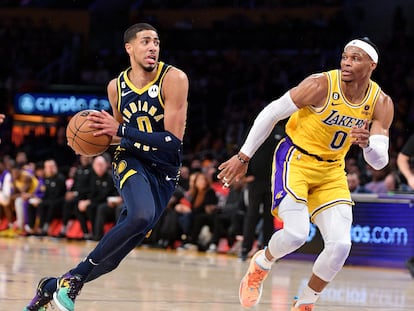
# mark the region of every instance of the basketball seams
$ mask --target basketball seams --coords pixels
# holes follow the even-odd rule
[[[77,154],[81,154],[87,156],[95,156],[100,154],[106,151],[109,146],[111,142],[111,137],[107,135],[100,136],[98,137],[94,137],[93,134],[97,130],[93,128],[89,127],[87,122],[89,122],[86,118],[91,110],[83,110],[74,115],[70,120],[67,126],[66,133],[68,144]],[[87,128],[85,131],[85,127]]]

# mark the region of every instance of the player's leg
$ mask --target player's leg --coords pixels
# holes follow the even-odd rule
[[[90,254],[76,267],[63,275],[60,279],[58,288],[54,295],[54,299],[56,303],[61,310],[73,310],[75,299],[88,276],[94,268],[105,262],[109,258],[118,264],[136,245],[139,237],[143,237],[154,225],[162,211],[156,211],[158,204],[155,204],[152,189],[146,177],[136,172],[125,181],[121,190],[122,196],[127,207],[127,213],[126,218],[111,229],[101,240]]]
[[[306,287],[299,297],[292,310],[305,310],[304,305],[310,308],[318,300],[319,295],[329,282],[333,280],[336,275],[342,268],[349,254],[351,247],[351,241],[350,232],[352,221],[352,207],[347,204],[340,204],[323,211],[314,217],[314,221],[320,231],[324,241],[324,249],[318,257],[314,264],[313,273]]]
[[[308,236],[310,227],[309,222],[309,216],[307,206],[303,203],[296,202],[293,198],[288,195],[280,202],[278,216],[284,221],[284,228],[274,233],[270,240],[267,248],[256,253],[251,260],[248,270],[241,282],[239,292],[239,296],[241,304],[246,307],[251,307],[255,305],[259,302],[262,292],[263,282],[267,276],[274,262],[297,249],[305,243]]]

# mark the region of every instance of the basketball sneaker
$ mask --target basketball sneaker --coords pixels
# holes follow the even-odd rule
[[[314,304],[312,303],[308,303],[302,304],[297,307],[295,307],[297,300],[294,300],[293,305],[291,308],[291,311],[313,311]]]
[[[53,298],[56,304],[61,311],[74,311],[74,306],[75,300],[77,296],[80,292],[83,286],[83,282],[79,275],[73,275],[69,272],[61,276],[58,280],[58,286],[57,291],[53,294]]]
[[[263,286],[263,282],[269,273],[270,269],[265,269],[259,266],[256,262],[256,258],[266,250],[260,250],[252,257],[248,268],[247,272],[241,281],[239,291],[239,299],[242,306],[248,308],[255,306],[260,300],[262,293]]]
[[[53,298],[53,293],[50,293],[45,290],[44,287],[47,282],[56,278],[49,277],[45,277],[40,280],[37,286],[36,290],[36,294],[35,296],[29,304],[25,307],[23,311],[43,311],[47,310],[50,305]]]

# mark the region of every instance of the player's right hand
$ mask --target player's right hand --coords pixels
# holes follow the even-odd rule
[[[235,155],[232,157],[227,161],[221,164],[218,168],[220,172],[217,176],[222,182],[224,186],[224,187],[228,187],[233,184],[231,183],[237,182],[242,178],[244,177],[247,172],[247,169],[248,165],[241,163],[237,156],[238,155]]]

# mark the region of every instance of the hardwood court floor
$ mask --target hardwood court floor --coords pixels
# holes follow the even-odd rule
[[[226,255],[216,255],[187,252],[156,250],[137,248],[125,260],[117,270],[91,283],[86,284],[76,302],[76,310],[89,311],[121,310],[126,311],[239,311],[244,310],[238,303],[238,286],[249,262],[239,262],[237,258]],[[82,259],[95,244],[88,242],[70,242],[46,238],[42,239],[31,237],[30,238],[0,239],[0,309],[5,311],[22,310],[32,297],[40,276],[59,275]],[[361,267],[345,267],[322,295],[315,311],[347,311],[358,310],[375,311],[414,310],[414,281],[406,270],[398,269],[367,268]],[[266,282],[261,303],[252,310],[259,311],[289,311],[292,300],[299,288],[305,285],[311,269],[311,262],[285,260],[276,264]]]

